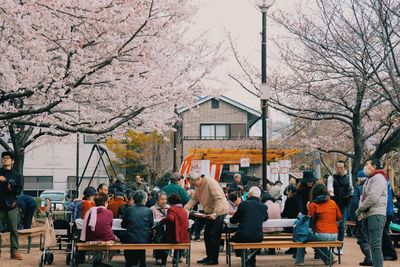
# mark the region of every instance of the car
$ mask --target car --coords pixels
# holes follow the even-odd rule
[[[53,210],[65,210],[65,208],[70,201],[69,200],[69,196],[68,192],[60,190],[45,190],[39,196],[41,200],[42,206],[46,204],[46,198],[50,199],[53,206]]]

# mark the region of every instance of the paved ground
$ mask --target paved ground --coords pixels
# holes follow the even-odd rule
[[[30,254],[25,251],[22,252],[24,259],[21,261],[10,260],[8,251],[9,245],[8,239],[6,236],[3,241],[2,257],[0,259],[0,267],[25,267],[38,266],[40,253],[39,249],[37,245],[33,248]],[[358,262],[362,260],[362,255],[356,243],[354,238],[345,238],[344,254],[342,260],[342,264],[337,266],[345,267],[358,266]],[[290,266],[294,266],[294,261],[290,255],[283,254],[283,251],[278,251],[278,255],[263,255],[257,256],[257,266],[274,266],[278,267]],[[204,257],[204,242],[192,242],[192,253],[191,266],[202,266],[195,262]],[[54,249],[55,260],[52,266],[57,267],[66,266],[65,259],[66,257],[61,250]],[[323,266],[321,261],[313,259],[313,254],[310,249],[308,249],[309,253],[306,254],[305,262],[306,266]],[[116,267],[124,267],[124,260],[123,256],[117,256],[113,258],[112,265]],[[147,257],[148,266],[155,266],[153,258],[151,257],[152,253],[148,250]],[[385,262],[385,267],[396,267],[400,266],[400,260],[393,262]],[[240,267],[240,258],[232,257],[232,267]],[[220,265],[225,266],[225,252],[220,253]],[[22,247],[26,248],[26,240],[21,240],[22,244]],[[33,243],[38,244],[38,239],[34,239]],[[400,257],[400,249],[397,249],[398,254]],[[90,266],[88,264],[79,266]],[[170,261],[167,266],[171,266]]]

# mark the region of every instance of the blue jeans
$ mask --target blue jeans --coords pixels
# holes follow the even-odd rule
[[[347,212],[347,206],[343,206],[345,207],[340,207],[340,208],[342,215],[342,219],[339,225],[338,230],[338,240],[343,242],[345,234],[346,230]]]
[[[369,243],[373,266],[376,267],[383,267],[382,239],[384,229],[386,221],[386,216],[382,215],[371,215],[362,221],[363,225],[363,229],[367,236]]]
[[[309,234],[308,241],[333,241],[337,240],[338,234],[334,233],[316,233],[314,234],[310,228]],[[316,255],[327,265],[333,260],[333,256],[329,249],[327,248],[315,248]],[[305,249],[306,248],[297,248],[296,257],[296,263],[304,263]]]

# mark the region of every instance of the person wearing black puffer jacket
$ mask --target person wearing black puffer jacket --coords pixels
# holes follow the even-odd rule
[[[263,228],[262,226],[264,221],[267,221],[268,217],[268,207],[261,202],[260,198],[261,194],[261,190],[257,187],[251,187],[249,191],[248,197],[246,201],[241,202],[235,214],[230,219],[230,223],[235,224],[239,223],[239,226],[237,232],[231,239],[232,242],[239,242],[243,243],[252,242],[261,242],[263,239]],[[256,265],[256,253],[249,259],[248,266],[250,267]],[[240,255],[240,251],[236,251],[236,255]]]
[[[14,155],[10,152],[7,151],[2,153],[2,162],[3,166],[0,170],[0,231],[4,230],[3,226],[6,219],[10,229],[11,253],[11,259],[22,260],[22,257],[19,252],[18,229],[17,227],[19,211],[18,210],[18,202],[17,197],[22,191],[23,187],[22,183],[22,179],[20,175],[12,169],[14,162]],[[2,245],[1,234],[0,236],[0,258],[1,256],[1,243]]]

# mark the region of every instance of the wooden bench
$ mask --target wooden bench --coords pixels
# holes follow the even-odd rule
[[[257,249],[280,248],[305,248],[309,247],[314,248],[328,248],[332,252],[332,248],[342,248],[344,242],[340,241],[323,241],[309,242],[301,243],[303,242],[285,241],[280,241],[271,240],[267,241],[263,241],[258,243],[239,243],[231,242],[233,250],[238,249],[242,250],[241,259],[241,266],[246,267],[247,262],[250,257],[255,254]],[[341,263],[340,252],[338,256],[339,261],[339,265]],[[246,251],[250,249],[250,252]],[[230,266],[230,260],[229,263]],[[331,267],[331,261],[330,264]]]
[[[45,227],[43,226],[41,227],[35,227],[30,229],[26,229],[18,230],[19,237],[26,237],[28,238],[27,251],[28,255],[31,249],[32,237],[39,236],[40,236],[40,247],[42,247],[43,237],[43,236],[45,232]]]
[[[191,243],[158,243],[136,244],[109,243],[105,242],[78,242],[75,247],[76,251],[106,251],[125,250],[145,250],[149,249],[154,250],[177,250],[176,256],[173,260],[173,266],[179,266],[179,250],[187,250],[186,259],[186,264],[190,267],[190,259]],[[71,262],[73,267],[77,266],[76,259]],[[73,254],[77,255],[76,252]]]

